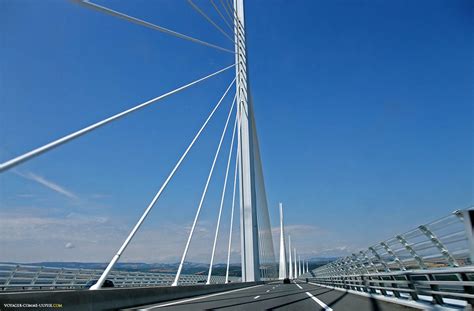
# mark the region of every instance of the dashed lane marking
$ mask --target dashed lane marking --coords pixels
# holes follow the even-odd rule
[[[246,290],[263,286],[264,285],[257,285],[255,286],[247,287],[234,290],[227,291],[198,297],[167,303],[156,305],[140,308],[137,309],[139,310],[143,310],[143,311],[147,310],[151,310],[164,307],[169,306],[180,304],[193,301],[207,298],[217,296],[223,295],[235,292]]]
[[[310,293],[309,292],[305,292],[306,294],[307,295],[313,300],[317,303],[326,311],[333,311],[333,309],[328,306],[323,302],[314,296]]]

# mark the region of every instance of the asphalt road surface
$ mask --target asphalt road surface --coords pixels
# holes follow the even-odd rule
[[[158,304],[145,306],[127,310],[148,310],[171,311],[196,310],[256,310],[260,311],[265,310],[295,310],[299,311],[310,310],[348,310],[352,311],[375,310],[387,311],[404,310],[415,310],[410,308],[361,296],[321,287],[312,284],[300,283],[284,284],[278,283],[261,285],[223,292],[172,301],[164,302]]]

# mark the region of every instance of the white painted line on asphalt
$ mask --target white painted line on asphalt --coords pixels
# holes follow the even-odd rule
[[[323,302],[314,296],[310,293],[309,292],[305,292],[306,294],[307,295],[313,300],[321,306],[324,310],[329,311],[333,311],[333,309],[328,306]]]
[[[266,293],[267,293],[271,290],[267,290]]]
[[[299,289],[303,289],[299,284],[295,283],[295,284]]]
[[[255,296],[254,299],[257,299],[261,296],[257,295],[259,296]]]
[[[167,303],[156,305],[140,308],[136,310],[142,311],[146,311],[155,309],[179,304],[198,300],[227,294],[231,293],[245,290],[260,287],[264,285],[257,285],[255,286],[247,287],[218,293],[202,296],[197,297],[183,300]]]
[[[376,294],[371,295],[367,293],[363,292],[359,292],[354,290],[349,290],[331,286],[310,282],[307,283],[320,287],[322,287],[348,293],[365,297],[369,298],[373,298],[378,300],[396,304],[405,306],[421,310],[443,310],[448,311],[455,310],[459,310],[459,308],[452,308],[445,306],[434,306],[430,303],[422,301],[415,301],[389,297],[383,296]]]

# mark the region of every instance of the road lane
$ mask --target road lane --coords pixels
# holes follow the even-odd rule
[[[328,306],[323,302],[319,299],[315,297],[315,296],[308,292],[305,292],[306,296],[307,295],[319,305],[326,311],[333,311],[333,309]]]
[[[326,304],[326,305],[334,310],[368,310],[389,311],[410,310],[414,310],[413,308],[381,301],[374,298],[369,298],[336,290],[305,283],[300,283],[304,290],[315,296]]]
[[[389,311],[412,310],[410,308],[355,295],[301,282],[289,284],[283,284],[279,282],[241,289],[173,301],[131,309],[127,310],[136,310],[149,311],[153,310],[164,311],[205,310],[259,310],[292,310],[296,311],[313,310],[337,311],[342,310],[368,310]]]

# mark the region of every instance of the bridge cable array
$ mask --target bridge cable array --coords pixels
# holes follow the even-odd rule
[[[215,253],[219,231],[221,219],[225,196],[229,171],[232,158],[232,153],[234,145],[234,142],[236,134],[236,129],[240,130],[240,124],[238,116],[238,112],[237,111],[234,124],[228,157],[225,174],[224,182],[221,197],[218,216],[217,223],[213,245],[208,275],[207,282],[205,283],[210,284]],[[236,156],[238,153],[238,149],[236,149]],[[226,276],[228,276],[228,272],[226,270]],[[234,97],[234,102],[235,104],[236,97]],[[235,175],[234,177],[234,186],[235,184]],[[231,223],[232,219],[233,215],[231,215]],[[237,163],[237,156],[236,157],[236,165]],[[230,235],[231,237],[232,232],[231,230]]]
[[[126,20],[133,23],[165,33],[181,39],[187,40],[196,43],[209,47],[233,54],[235,53],[234,51],[195,38],[166,28],[131,16],[108,8],[91,2],[87,0],[74,0],[82,5],[116,17]]]
[[[233,27],[229,24],[228,20],[224,17],[222,13],[219,9],[217,5],[215,4],[214,0],[210,0],[210,2],[214,8],[215,10],[232,32],[234,32],[234,31]]]
[[[212,25],[227,38],[234,44],[235,44],[234,39],[232,39],[226,31],[225,31],[212,20],[207,14],[203,12],[203,10],[198,7],[192,0],[188,0],[188,2],[195,11],[196,11],[202,16]]]
[[[209,78],[217,75],[235,66],[234,63],[220,70],[175,89],[164,94],[137,105],[131,108],[116,114],[112,116],[72,133],[51,142],[24,154],[0,164],[0,173],[16,166],[41,154],[92,131],[111,122],[121,118],[129,114],[159,101],[171,95],[175,94]]]
[[[227,253],[226,284],[229,279],[229,271],[237,182],[237,175],[240,165],[240,113],[248,113],[248,111],[242,111],[241,102],[237,100],[237,92],[236,92],[226,120],[225,124],[196,213],[173,285],[177,285],[187,254],[208,188],[221,148],[236,101],[237,103],[235,118],[220,203],[207,280],[207,284],[210,283],[221,219],[234,143],[237,134],[237,141],[230,221],[230,227]],[[31,151],[0,164],[0,173],[75,139],[109,123],[150,105],[228,70],[236,66],[235,63],[215,72],[121,112],[53,141]],[[91,289],[101,288],[107,277],[153,208],[167,186],[223,101],[236,81],[243,79],[246,74],[244,66],[240,63],[236,76],[228,86],[211,112],[167,177],[129,234],[103,272],[97,282]],[[255,143],[252,156],[255,161],[258,192],[257,205],[259,244],[259,252],[264,264],[263,270],[264,276],[267,269],[266,264],[274,264],[275,260],[264,184],[263,179],[263,174],[254,117],[251,111],[250,132]],[[91,2],[87,0],[74,0],[82,5],[99,11],[170,35],[196,43],[235,54],[235,52],[224,48],[165,28]],[[235,11],[228,1],[220,0],[221,6],[234,25],[234,36],[243,35],[243,26],[237,16]],[[191,0],[187,0],[191,7],[219,31],[234,43],[233,39]],[[226,24],[232,31],[232,28],[214,1],[210,0],[213,7]],[[239,46],[239,53],[244,55],[245,51]],[[253,109],[249,102],[249,109]]]
[[[240,131],[238,131],[237,136],[238,134],[237,143],[237,153],[236,157],[234,175],[232,196],[231,215],[229,232],[228,249],[227,255],[226,270],[225,283],[229,283],[229,273],[230,259],[232,242],[233,224],[234,220],[235,200],[236,195],[237,177],[240,161],[240,154],[238,151],[240,147]],[[240,130],[240,117],[238,120],[238,127]]]
[[[190,243],[192,239],[197,222],[207,193],[208,187],[214,171],[215,165],[217,161],[221,148],[227,129],[232,112],[235,105],[235,96],[234,100],[229,112],[223,131],[221,135],[219,143],[213,159],[213,160],[200,200],[193,223],[191,228],[185,248],[178,269],[175,280],[173,284],[175,286],[177,285],[182,269],[184,262],[186,258]],[[229,86],[228,91],[235,81],[235,78]],[[226,92],[221,100],[224,98],[227,93]]]
[[[97,281],[98,286],[90,289],[95,289],[100,288],[106,279],[108,274],[118,260],[125,249],[128,245],[135,234],[159,198],[187,155],[203,131],[206,127],[216,111],[219,107],[234,83],[235,79],[229,84],[226,90],[217,103],[193,139],[180,158],[151,202],[135,226],[132,230],[127,238],[117,253],[113,258],[105,270],[98,282]]]

